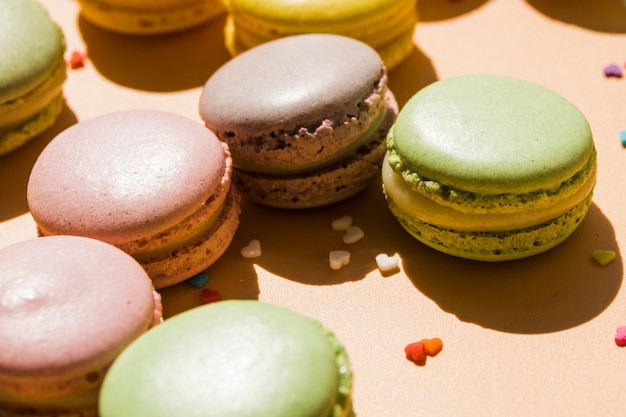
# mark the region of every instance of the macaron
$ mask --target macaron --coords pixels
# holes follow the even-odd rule
[[[339,2],[331,0],[267,0],[262,2],[251,0],[226,0],[225,4],[228,10],[228,16],[224,31],[226,48],[233,56],[262,43],[282,37],[306,33],[331,33],[351,37],[367,43],[378,51],[389,71],[409,56],[414,47],[413,39],[417,18],[417,0],[352,0]]]
[[[205,305],[173,316],[130,345],[117,359],[108,372],[102,387],[99,404],[100,417],[200,417],[345,417],[352,416],[352,372],[346,351],[332,332],[313,319],[294,312],[286,308],[253,300],[230,300]]]
[[[305,34],[282,38],[262,44],[235,57],[218,69],[208,80],[202,90],[199,102],[200,115],[207,127],[230,147],[234,164],[233,184],[249,199],[265,205],[282,208],[311,208],[337,202],[358,193],[380,175],[380,166],[386,150],[385,137],[398,112],[398,106],[393,94],[388,88],[386,68],[377,52],[365,43],[345,36],[326,34]]]
[[[63,32],[40,4],[32,0],[0,0],[0,43],[2,50],[0,61],[0,157],[18,148],[53,125],[61,112],[63,105],[63,86],[66,79],[66,64],[64,60],[66,45]]]
[[[78,0],[81,16],[93,24],[106,30],[129,35],[156,35],[181,31],[197,26],[217,17],[226,11],[221,0],[88,0]]]
[[[384,191],[391,210],[405,229],[423,243],[442,252],[465,258],[486,261],[500,261],[528,257],[552,248],[570,236],[583,220],[591,204],[597,169],[596,153],[589,123],[580,110],[564,97],[540,85],[516,78],[488,75],[466,75],[437,81],[416,93],[404,106],[388,136],[388,154],[382,170]]]
[[[229,245],[238,226],[239,212],[239,194],[231,185],[232,162],[228,147],[200,123],[182,116],[155,110],[130,110],[105,114],[78,123],[61,132],[44,148],[32,168],[27,187],[27,203],[40,235],[78,235],[98,239],[114,245],[132,255],[146,270],[158,289],[185,280],[207,268],[220,257]]]
[[[161,299],[143,268],[129,255],[111,245],[92,239],[73,236],[55,236],[30,239],[0,249],[0,338],[2,346],[0,350],[0,416],[96,416],[99,390],[104,376],[114,359],[135,339],[162,321]]]

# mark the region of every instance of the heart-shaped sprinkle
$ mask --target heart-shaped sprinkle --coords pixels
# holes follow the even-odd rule
[[[427,355],[430,356],[434,356],[436,355],[442,350],[443,346],[442,342],[440,338],[434,338],[430,339],[424,339],[421,341],[423,344]]]
[[[205,286],[208,282],[209,278],[208,274],[204,273],[200,273],[186,280],[185,282],[193,287],[197,288],[201,288]]]
[[[220,301],[222,300],[222,296],[218,291],[205,288],[200,291],[200,300],[202,304],[206,304],[214,302]]]
[[[604,73],[606,77],[612,77],[621,78],[623,74],[621,69],[617,64],[613,63],[610,64],[604,67]]]
[[[364,237],[364,233],[362,229],[357,226],[350,226],[346,231],[346,232],[342,239],[344,243],[349,244],[355,243]]]
[[[339,270],[340,268],[349,264],[351,255],[350,252],[342,250],[338,250],[329,252],[329,260],[330,268],[334,270]]]
[[[626,346],[626,325],[622,325],[617,327],[615,337],[615,343],[619,346]]]
[[[427,358],[427,354],[423,342],[419,341],[420,342],[415,342],[408,344],[405,348],[405,354],[407,359],[419,365],[424,365]]]
[[[261,256],[261,248],[260,241],[258,240],[251,240],[248,245],[241,249],[241,255],[245,258],[255,258]]]
[[[604,266],[610,263],[616,259],[616,255],[615,251],[611,250],[594,250],[592,253],[592,257],[594,261],[603,266]]]
[[[377,264],[378,269],[382,272],[388,272],[397,269],[399,264],[399,259],[397,255],[389,256],[384,253],[376,255],[375,259]]]
[[[331,228],[336,231],[344,231],[348,230],[348,228],[352,226],[353,222],[352,216],[346,215],[339,218],[335,219],[331,222]]]

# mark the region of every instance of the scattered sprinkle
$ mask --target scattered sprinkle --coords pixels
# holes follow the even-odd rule
[[[352,226],[353,222],[352,216],[346,215],[332,221],[331,223],[331,227],[333,230],[340,231],[346,231]]]
[[[423,365],[426,363],[427,355],[424,344],[420,341],[418,342],[414,342],[409,344],[404,348],[405,352],[406,358],[414,363],[419,365]]]
[[[206,288],[205,288],[200,291],[200,300],[202,304],[208,304],[214,302],[221,301],[222,299],[222,295],[217,291]]]
[[[329,260],[330,268],[334,270],[338,270],[350,263],[350,256],[351,256],[350,252],[342,250],[338,250],[329,252]]]
[[[360,240],[364,237],[364,233],[362,229],[357,226],[350,226],[346,231],[345,235],[343,237],[343,242],[347,244],[351,244],[356,242]]]
[[[437,355],[442,350],[443,346],[441,339],[437,338],[430,339],[423,339],[420,341],[411,343],[406,346],[404,350],[407,359],[418,365],[425,365],[428,356],[433,357]]]
[[[622,144],[622,146],[626,147],[626,129],[622,130],[621,130],[619,134],[620,136],[620,140]]]
[[[626,346],[626,325],[622,325],[617,327],[615,337],[615,343],[619,346]]]
[[[241,249],[241,255],[245,258],[253,258],[260,257],[262,253],[261,249],[261,245],[259,240],[251,240],[248,245]]]
[[[208,282],[209,278],[208,274],[204,273],[200,273],[186,280],[185,282],[189,285],[196,288],[201,288],[205,286]]]
[[[70,68],[75,69],[83,67],[85,64],[86,58],[86,54],[83,53],[77,50],[73,50],[71,54],[68,61]]]
[[[375,259],[377,264],[378,269],[382,272],[389,272],[398,268],[399,262],[399,257],[396,255],[392,256],[388,256],[387,254],[383,253],[376,255]]]
[[[604,75],[607,77],[612,77],[621,78],[623,74],[622,73],[622,69],[617,64],[613,63],[610,64],[604,67]]]
[[[616,259],[616,255],[615,251],[611,250],[598,250],[593,250],[592,256],[593,260],[600,265],[605,266],[612,262]]]

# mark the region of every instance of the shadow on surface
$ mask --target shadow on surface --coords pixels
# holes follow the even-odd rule
[[[601,32],[614,33],[626,33],[626,4],[621,0],[571,0],[567,1],[543,0],[527,0],[528,4],[537,10],[550,18],[592,30]]]
[[[469,13],[483,6],[489,0],[419,0],[418,3],[419,21],[424,22],[438,21],[450,19]],[[419,29],[419,23],[418,24],[418,31]]]
[[[153,36],[135,36],[118,34],[106,31],[92,24],[84,18],[79,17],[78,25],[87,48],[87,55],[99,73],[104,77],[120,85],[140,90],[156,92],[167,92],[184,90],[202,86],[214,71],[231,57],[224,47],[223,28],[226,16],[221,16],[200,26],[182,32]]]
[[[0,184],[0,222],[22,215],[28,211],[26,196],[26,189],[31,170],[38,156],[48,143],[59,133],[77,122],[77,118],[70,108],[64,103],[62,111],[52,127],[32,139],[21,147],[10,153],[0,157],[0,177],[4,179]]]
[[[615,297],[622,283],[623,261],[615,240],[615,234],[610,222],[596,205],[592,205],[588,214],[579,227],[566,241],[545,253],[521,260],[493,263],[481,262],[459,259],[437,252],[416,242],[412,252],[401,254],[405,271],[418,290],[438,304],[445,311],[457,316],[460,320],[503,332],[535,334],[559,331],[574,327],[593,319],[608,307]],[[596,264],[590,256],[595,249],[610,249],[617,252],[617,260],[604,267]]]
[[[431,61],[419,48],[415,47],[410,55],[396,67],[389,72],[389,87],[394,94],[400,108],[418,91],[422,88],[436,81],[438,77]]]

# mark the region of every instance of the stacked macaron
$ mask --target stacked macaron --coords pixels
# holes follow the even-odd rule
[[[231,149],[234,165],[234,185],[252,200],[270,206],[285,208],[310,208],[340,201],[359,192],[380,175],[380,167],[386,148],[385,137],[397,114],[397,103],[387,84],[386,69],[378,53],[363,42],[343,36],[327,34],[306,34],[281,38],[255,47],[232,59],[216,71],[205,84],[200,99],[200,114],[206,125]]]
[[[66,65],[63,57],[66,46],[64,36],[60,28],[50,17],[44,8],[33,0],[0,0],[0,44],[2,48],[0,60],[0,156],[9,153],[52,126],[61,112],[63,105],[63,97],[62,88],[66,78]]]
[[[390,209],[404,227],[420,241],[442,252],[466,258],[487,261],[512,260],[544,252],[566,239],[579,225],[590,207],[596,179],[596,153],[589,124],[580,110],[562,96],[531,82],[507,77],[476,75],[467,75],[439,81],[421,90],[404,106],[388,136],[388,156],[383,168],[383,185]]]
[[[196,308],[172,317],[133,343],[121,354],[107,373],[101,392],[99,408],[100,417],[261,417],[353,417],[352,400],[352,371],[347,354],[337,337],[315,320],[285,308],[252,300],[237,300],[220,302]]]
[[[261,2],[250,0],[227,0],[225,3],[229,13],[225,29],[225,39],[226,47],[233,56],[263,43],[282,37],[310,33],[329,33],[351,37],[363,41],[378,51],[389,71],[409,56],[414,47],[413,36],[417,19],[417,0],[375,0],[359,1],[305,0],[268,0]]]
[[[54,236],[26,240],[0,250],[0,415],[8,417],[29,416],[96,416],[99,391],[104,376],[114,359],[135,339],[162,321],[161,300],[144,270],[133,258],[113,246],[93,239],[71,236]]]
[[[232,162],[227,146],[201,124],[181,116],[160,111],[134,110],[106,114],[81,122],[63,131],[49,143],[39,156],[32,169],[27,188],[27,201],[40,235],[76,235],[94,238],[113,244],[133,256],[147,271],[157,288],[168,286],[182,281],[205,269],[218,259],[228,247],[238,226],[239,194],[231,185]]]
[[[210,20],[225,12],[225,8],[220,0],[79,0],[81,15],[94,24],[107,30],[123,34],[142,35],[155,35],[180,31],[194,27]]]

